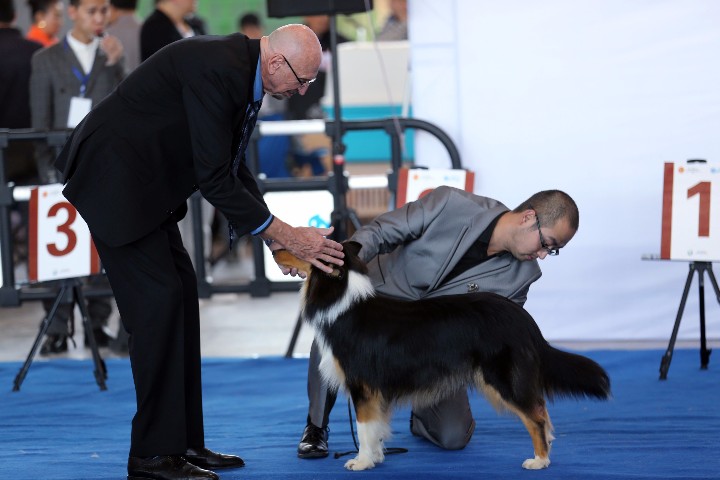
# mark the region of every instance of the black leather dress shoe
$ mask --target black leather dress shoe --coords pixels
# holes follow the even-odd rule
[[[42,346],[40,350],[40,355],[46,355],[50,354],[66,352],[68,351],[67,336],[63,335],[47,335],[45,341]]]
[[[240,457],[233,455],[228,455],[214,452],[206,448],[202,447],[203,448],[189,448],[184,455],[187,460],[194,465],[204,468],[211,469],[239,468],[245,465],[244,461]]]
[[[129,457],[128,462],[128,480],[144,480],[148,479],[161,480],[193,480],[202,479],[219,480],[219,476],[211,471],[200,468],[190,463],[182,456],[160,456],[148,458]]]
[[[327,427],[323,428],[317,427],[311,423],[308,423],[304,431],[298,447],[298,457],[303,459],[324,458],[328,456],[328,440],[329,430]]]

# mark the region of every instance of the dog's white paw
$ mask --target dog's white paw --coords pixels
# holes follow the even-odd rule
[[[525,460],[521,466],[526,469],[537,470],[549,467],[550,462],[549,458],[543,458],[536,456],[534,458]]]
[[[344,465],[346,469],[356,471],[365,470],[373,468],[375,464],[371,459],[363,455],[359,455],[353,459],[347,461]]]

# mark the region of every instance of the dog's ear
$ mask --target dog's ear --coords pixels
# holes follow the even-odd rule
[[[358,256],[362,246],[359,242],[349,240],[342,243],[344,252],[348,252],[354,256]]]

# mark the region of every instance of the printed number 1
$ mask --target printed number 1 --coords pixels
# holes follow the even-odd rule
[[[710,227],[710,216],[711,182],[700,182],[688,190],[688,199],[695,195],[699,195],[699,213],[698,236],[701,237],[709,237]]]
[[[48,212],[48,217],[55,217],[62,208],[67,211],[67,221],[57,227],[57,231],[67,236],[67,245],[63,250],[59,249],[55,243],[48,243],[47,246],[48,252],[53,256],[59,257],[68,254],[74,249],[77,244],[77,234],[70,228],[75,221],[77,214],[75,208],[68,202],[60,202],[51,207]]]

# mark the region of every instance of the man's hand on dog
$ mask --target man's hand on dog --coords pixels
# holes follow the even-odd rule
[[[325,237],[333,233],[334,228],[292,227],[276,217],[261,236],[274,240],[270,247],[272,251],[283,248],[297,257],[306,261],[327,273],[333,273],[332,264],[343,265],[343,256],[342,247],[339,243]],[[298,275],[304,279],[309,272],[299,271],[295,268],[281,267],[283,274],[294,276]]]

